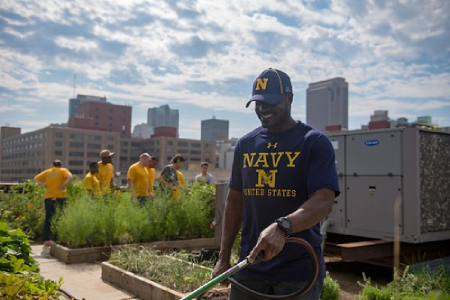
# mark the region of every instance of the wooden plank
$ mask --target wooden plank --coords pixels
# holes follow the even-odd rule
[[[214,249],[216,244],[215,242],[215,238],[204,238],[200,239],[181,240],[169,241],[161,241],[149,243],[141,244],[144,246],[149,247],[153,247],[159,250],[180,250],[184,249],[188,250],[205,248]]]
[[[336,244],[336,246],[344,248],[354,248],[370,246],[385,244],[393,244],[393,242],[392,241],[380,240],[371,240],[369,241],[363,241],[346,243]]]
[[[105,281],[110,283],[144,300],[176,300],[181,298],[185,295],[181,293],[145,278],[124,270],[107,262],[102,262],[102,273],[101,278]]]
[[[327,242],[326,246],[324,251],[326,255],[339,256],[342,260],[347,262],[369,260],[369,259],[380,258],[393,255],[393,242],[389,241],[381,240],[372,240],[368,241],[362,241],[336,244],[331,242]]]

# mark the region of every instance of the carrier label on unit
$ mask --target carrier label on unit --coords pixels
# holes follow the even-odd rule
[[[379,144],[379,140],[367,140],[366,142],[365,140],[365,145],[368,146],[375,146]]]

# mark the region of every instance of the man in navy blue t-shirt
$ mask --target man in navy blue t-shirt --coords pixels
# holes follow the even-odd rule
[[[248,257],[251,264],[260,251],[264,251],[264,262],[248,266],[233,276],[237,281],[258,292],[274,295],[292,294],[307,284],[312,275],[313,266],[311,257],[302,246],[295,243],[285,243],[285,236],[299,237],[309,242],[317,254],[319,262],[319,274],[316,282],[306,294],[295,299],[319,299],[325,274],[325,266],[321,249],[320,221],[331,212],[335,197],[339,194],[338,180],[335,166],[335,155],[331,142],[324,134],[308,125],[293,119],[291,115],[293,96],[292,87],[289,76],[280,70],[269,68],[262,72],[253,83],[252,96],[246,106],[255,101],[255,112],[262,125],[242,137],[236,145],[233,164],[224,216],[220,256],[214,271],[215,277],[230,268],[231,248],[242,225],[240,261]],[[229,300],[250,300],[257,299],[232,286]]]

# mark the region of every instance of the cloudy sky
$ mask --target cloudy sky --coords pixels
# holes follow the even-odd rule
[[[373,110],[389,110],[390,118],[406,117],[411,123],[419,116],[430,115],[439,126],[450,126],[450,0],[273,0],[269,1],[239,0],[216,1],[202,0],[148,0],[43,1],[1,0],[0,5],[0,124],[21,127],[23,132],[39,129],[53,123],[68,122],[68,99],[74,96],[74,75],[76,75],[75,94],[106,96],[110,103],[132,106],[132,126],[146,122],[147,109],[165,104],[180,111],[180,137],[199,139],[201,120],[214,117],[230,121],[230,137],[238,137],[259,124],[252,107],[246,109],[245,105],[251,93],[252,82],[259,73],[268,67],[280,68],[291,76],[294,92],[293,114],[296,119],[305,120],[305,94],[309,83],[340,76],[349,82],[349,128],[355,130],[368,123]]]

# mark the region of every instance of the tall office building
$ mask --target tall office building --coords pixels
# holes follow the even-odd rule
[[[178,137],[179,127],[179,111],[176,109],[170,109],[169,105],[161,105],[163,106],[148,109],[147,122],[148,126],[152,128],[153,132],[156,127],[175,127]]]
[[[336,77],[336,78],[309,84],[306,97],[306,122],[317,129],[323,131],[330,130],[330,128],[348,129],[348,84],[344,78]]]
[[[106,97],[101,97],[85,95],[77,95],[76,98],[70,99],[69,100],[69,119],[72,118],[76,117],[80,114],[78,109],[79,105],[85,102],[91,101],[100,102],[107,102],[107,101]]]
[[[69,118],[68,127],[73,128],[96,130],[112,132],[120,132],[122,137],[131,137],[131,118],[132,110],[131,106],[116,105],[108,102],[92,101],[85,101],[78,106],[78,114],[74,117]]]
[[[201,141],[216,141],[221,140],[225,141],[228,140],[229,128],[229,120],[220,120],[213,117],[212,119],[202,120],[201,123]]]

